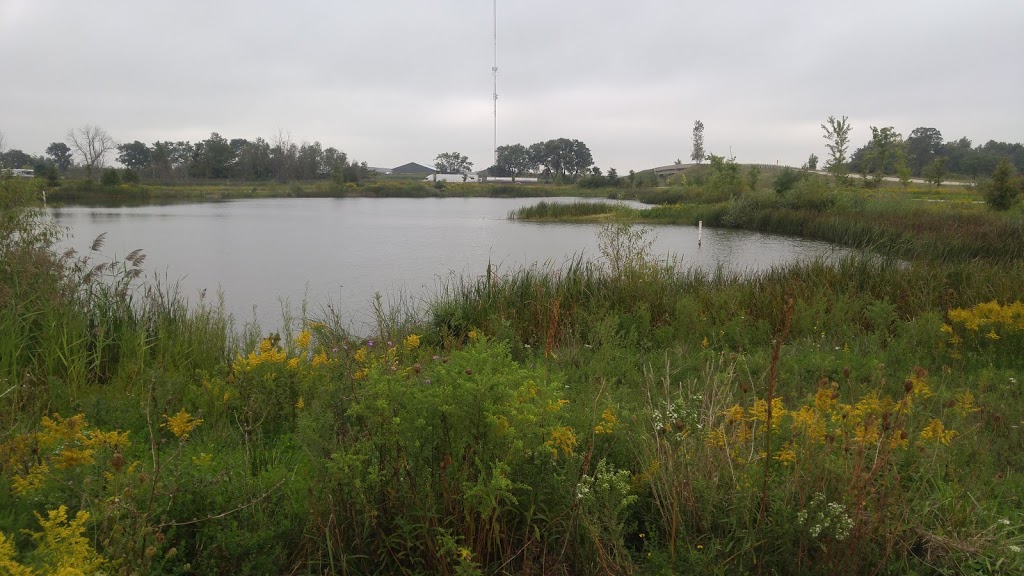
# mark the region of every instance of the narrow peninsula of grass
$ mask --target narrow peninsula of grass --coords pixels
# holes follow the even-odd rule
[[[961,260],[979,258],[1014,261],[1024,257],[1024,223],[1020,211],[1005,213],[993,212],[981,204],[961,201],[930,202],[888,194],[867,194],[854,190],[832,191],[818,188],[809,193],[777,194],[770,192],[750,192],[725,201],[713,203],[687,202],[657,205],[644,209],[628,208],[614,203],[582,202],[571,204],[540,203],[520,209],[509,215],[514,219],[564,221],[624,220],[637,223],[695,225],[700,222],[709,227],[737,228],[789,235],[826,241],[856,248],[863,248],[905,259]]]

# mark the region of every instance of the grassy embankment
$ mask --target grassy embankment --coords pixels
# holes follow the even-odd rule
[[[591,196],[600,194],[586,191],[573,186],[560,186],[536,184],[441,183],[437,185],[417,179],[384,179],[356,184],[327,181],[295,182],[288,183],[268,182],[251,183],[243,182],[202,182],[171,184],[123,184],[107,186],[82,180],[65,181],[60,187],[48,190],[47,197],[50,202],[139,202],[143,203],[256,198],[314,198],[359,197],[382,198],[509,197]]]
[[[604,263],[574,262],[561,269],[533,268],[454,281],[437,296],[430,318],[416,321],[381,313],[377,337],[360,341],[345,335],[338,318],[292,319],[280,335],[232,334],[220,308],[207,302],[188,307],[169,290],[138,283],[139,255],[112,265],[52,254],[53,236],[38,212],[26,209],[27,183],[0,183],[0,435],[0,567],[50,573],[62,563],[114,573],[701,574],[705,573],[854,574],[1015,574],[1024,569],[1023,436],[1024,244],[1020,214],[996,215],[962,204],[920,210],[879,198],[788,207],[743,200],[671,210],[718,210],[737,227],[849,221],[848,244],[872,246],[879,257],[800,265],[742,277],[674,270],[653,260],[643,228],[610,224],[600,238]],[[898,221],[928,237],[890,241]],[[999,251],[985,246],[988,227],[999,232]]]

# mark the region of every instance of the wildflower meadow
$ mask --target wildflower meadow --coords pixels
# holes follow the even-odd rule
[[[373,336],[354,336],[337,317],[284,317],[280,329],[235,328],[216,300],[185,303],[172,287],[144,279],[138,254],[117,263],[102,259],[100,246],[86,254],[57,253],[55,231],[34,201],[33,181],[0,180],[0,574],[639,574],[1024,574],[1024,303],[1024,262],[1016,251],[938,250],[933,254],[887,253],[883,243],[864,254],[741,275],[681,269],[650,254],[651,229],[619,220],[602,230],[600,258],[454,279],[438,291],[423,317],[382,316]],[[929,217],[959,221],[962,205]],[[1002,227],[1022,226],[1012,215],[993,215]]]

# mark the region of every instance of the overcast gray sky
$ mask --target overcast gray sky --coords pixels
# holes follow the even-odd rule
[[[918,125],[939,128],[946,139],[1024,141],[1024,1],[1018,0],[772,0],[698,1],[637,0],[498,0],[498,144],[529,143],[563,136],[587,142],[599,166],[625,172],[688,159],[693,121],[704,121],[707,151],[735,155],[738,161],[801,165],[811,152],[826,156],[820,125],[829,114],[850,116],[855,147],[868,140],[870,125],[893,126],[905,136]],[[117,141],[202,140],[215,131],[228,138],[269,138],[283,128],[297,142],[318,140],[370,165],[392,167],[410,161],[430,163],[439,152],[462,151],[481,170],[492,161],[492,0],[232,1],[0,0],[0,126],[8,146],[38,155],[70,129],[88,123],[103,126]]]

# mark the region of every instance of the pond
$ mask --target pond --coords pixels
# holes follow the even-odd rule
[[[283,305],[297,312],[304,301],[314,318],[328,304],[343,315],[354,332],[368,334],[373,320],[372,301],[379,292],[385,304],[400,301],[421,305],[438,292],[441,283],[458,276],[475,277],[485,273],[489,263],[506,272],[537,263],[559,266],[576,255],[599,260],[597,224],[533,223],[507,220],[508,212],[541,199],[449,198],[403,199],[335,198],[331,199],[263,199],[121,207],[69,206],[51,209],[57,223],[70,229],[72,237],[64,243],[84,254],[96,236],[105,232],[104,259],[120,259],[136,248],[144,251],[147,274],[179,285],[181,294],[194,301],[206,290],[208,299],[221,290],[237,325],[257,320],[265,331],[281,324]],[[829,258],[847,251],[826,243],[745,231],[704,228],[700,247],[696,226],[655,226],[655,253],[678,258],[683,267],[722,268],[739,273],[815,258]],[[579,199],[549,199],[545,201],[573,202]]]

